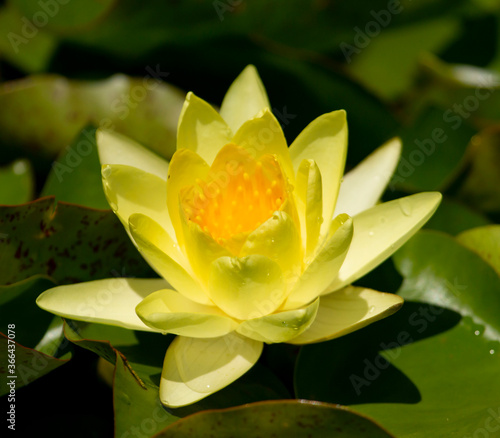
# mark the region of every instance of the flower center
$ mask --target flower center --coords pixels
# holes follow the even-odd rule
[[[286,183],[277,160],[273,155],[263,155],[257,162],[245,153],[241,160],[230,159],[222,163],[215,161],[206,180],[197,179],[195,185],[188,188],[181,192],[181,206],[188,220],[196,223],[216,240],[220,242],[238,234],[250,232],[254,230],[272,216],[275,211],[280,210],[287,198]]]

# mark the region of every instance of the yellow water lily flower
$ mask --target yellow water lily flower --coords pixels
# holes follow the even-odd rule
[[[382,146],[343,177],[347,146],[346,112],[336,111],[317,117],[288,147],[280,125],[270,110],[267,94],[254,67],[249,65],[231,85],[218,111],[192,93],[188,93],[178,124],[177,149],[170,163],[129,139],[112,132],[98,131],[97,139],[105,193],[110,205],[143,255],[162,279],[110,279],[57,287],[44,292],[38,299],[39,306],[60,316],[137,330],[178,334],[166,352],[160,387],[160,400],[170,408],[191,404],[230,384],[257,363],[264,343],[285,342],[298,345],[328,340],[351,332],[393,313],[403,304],[399,296],[349,285],[386,259],[417,231],[435,211],[441,199],[440,193],[423,193],[381,204],[377,204],[399,159],[401,147],[397,138]],[[107,300],[98,300],[105,292]]]

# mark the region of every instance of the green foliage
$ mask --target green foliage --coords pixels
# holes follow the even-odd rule
[[[115,436],[259,436],[351,436],[427,438],[499,435],[493,428],[499,420],[500,314],[500,99],[499,5],[494,0],[385,0],[350,2],[283,0],[150,1],[12,0],[0,5],[0,150],[0,371],[8,369],[8,324],[15,325],[18,400],[25,400],[31,423],[17,426],[38,435],[47,418],[37,415],[44,381],[57,398],[58,425],[52,436],[107,436],[114,427]],[[168,159],[175,149],[177,122],[187,90],[217,105],[231,81],[250,62],[257,67],[289,144],[314,117],[338,109],[346,109],[349,126],[348,170],[385,141],[397,135],[403,139],[403,153],[384,200],[428,189],[444,193],[444,201],[423,230],[386,262],[358,282],[364,286],[398,293],[407,301],[399,313],[362,330],[328,342],[309,346],[268,345],[256,367],[230,386],[188,407],[167,410],[157,398],[163,359],[172,337],[63,320],[39,309],[34,300],[43,291],[56,285],[120,276],[155,277],[104,199],[95,137],[95,128],[106,127],[130,137]],[[107,398],[111,424],[82,427],[88,416],[88,397]],[[112,387],[112,398],[101,382],[97,393],[58,397],[63,388],[84,380],[81,373],[94,382],[103,377]],[[5,372],[0,372],[0,394],[9,392]],[[89,366],[82,357],[100,358],[100,368]]]

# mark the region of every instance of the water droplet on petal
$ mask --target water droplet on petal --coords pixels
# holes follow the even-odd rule
[[[117,211],[118,209],[118,208],[117,204],[111,201],[109,201],[110,208],[114,211]]]
[[[407,199],[403,198],[399,200],[399,205],[402,212],[405,216],[410,216],[412,213],[412,208],[411,204]]]
[[[109,166],[104,166],[102,169],[102,175],[104,178],[108,178],[111,174],[112,170],[111,171],[111,166],[107,165]]]

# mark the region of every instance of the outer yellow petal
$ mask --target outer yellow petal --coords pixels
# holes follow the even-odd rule
[[[331,283],[337,274],[344,261],[350,245],[353,234],[353,223],[351,218],[344,214],[338,216],[335,220],[331,222],[329,233],[323,244],[318,250],[312,261],[311,261],[295,284],[283,307],[285,309],[292,309],[300,307],[310,302],[320,295]]]
[[[320,170],[314,160],[307,160],[303,159],[297,172],[296,187],[296,192],[297,206],[301,223],[302,238],[305,248],[306,258],[310,256],[315,250],[317,245],[321,227],[323,221],[322,182]]]
[[[171,161],[168,174],[166,201],[170,218],[177,237],[177,240],[181,246],[184,246],[183,230],[179,205],[179,194],[182,188],[195,184],[197,178],[202,179],[206,178],[210,169],[206,162],[197,154],[187,149],[181,149],[174,154]]]
[[[396,312],[403,305],[403,299],[397,295],[380,292],[364,288],[350,286],[339,291],[321,297],[317,315],[312,325],[303,334],[287,342],[294,344],[304,344],[324,341],[345,335],[386,317]]]
[[[187,95],[179,120],[177,136],[177,150],[184,148],[188,149],[198,154],[208,163],[212,163],[217,153],[223,146],[231,141],[232,133],[224,120],[211,105],[189,92]]]
[[[231,85],[226,94],[221,105],[220,114],[227,123],[234,133],[236,132],[245,121],[254,117],[259,111],[270,107],[266,91],[258,74],[256,68],[252,65],[248,65]]]
[[[157,176],[134,167],[123,165],[104,165],[102,169],[103,187],[109,204],[127,230],[129,229],[129,217],[134,214],[138,213],[143,214],[162,224],[171,237],[175,235],[173,229],[167,209],[167,200],[166,181]]]
[[[234,332],[222,337],[209,339],[200,339],[181,337],[177,337],[168,348],[165,358],[160,386],[160,398],[162,403],[170,407],[178,407],[191,404],[227,386],[249,370],[257,361],[260,356],[263,347],[262,343],[244,337]]]
[[[302,255],[300,235],[296,225],[290,215],[283,211],[276,211],[269,220],[265,222],[254,231],[250,233],[241,250],[240,257],[255,254],[259,254],[267,257],[278,263],[286,278],[291,278],[297,276],[301,269]]]
[[[162,279],[142,279],[114,278],[61,286],[46,290],[37,298],[37,305],[47,311],[66,318],[111,325],[137,330],[159,332],[147,326],[138,318],[135,312],[136,305],[152,292],[169,287],[168,283]]]
[[[209,282],[209,295],[215,304],[228,314],[238,319],[251,319],[271,313],[281,305],[285,296],[285,287],[281,269],[277,263],[261,255],[253,255],[242,258],[222,257],[212,263]]]
[[[245,321],[238,327],[237,332],[252,339],[269,343],[287,342],[301,334],[309,328],[313,322],[316,316],[319,304],[319,299],[316,300],[304,308],[275,313],[263,317]]]
[[[340,188],[339,196],[335,210],[335,214],[346,213],[353,216],[373,206],[378,202],[390,179],[397,165],[401,152],[401,142],[399,138],[394,138],[377,149],[352,170],[346,174]]]
[[[163,158],[129,138],[120,134],[110,131],[99,129],[96,134],[96,139],[100,161],[102,165],[111,164],[125,165],[135,167],[143,171],[157,176],[165,180],[168,172],[168,162]]]
[[[196,279],[194,279],[189,266],[183,256],[178,250],[177,245],[173,242],[165,231],[155,222],[146,216],[140,215],[133,215],[130,219],[130,231],[140,251],[144,256],[163,278],[167,279],[174,288],[188,298],[202,304],[210,304],[210,300],[201,286]]]
[[[437,208],[442,198],[441,194],[436,192],[424,192],[378,205],[357,215],[353,218],[355,232],[347,255],[337,277],[329,287],[328,291],[336,290],[353,282],[371,270],[390,256],[421,228],[426,221],[430,218]]]
[[[234,136],[232,141],[236,144],[246,149],[250,156],[257,160],[264,154],[272,154],[276,155],[285,174],[291,183],[293,184],[295,178],[293,166],[288,149],[287,143],[281,127],[279,123],[269,109],[265,109],[253,118],[246,121],[238,130]]]
[[[237,328],[237,323],[213,306],[207,306],[195,303],[187,299],[176,291],[165,289],[153,293],[147,296],[144,300],[140,302],[136,308],[137,314],[146,325],[154,329],[179,335],[200,338],[211,338],[225,335]]]
[[[290,147],[290,153],[296,173],[303,159],[311,159],[315,161],[319,168],[322,176],[323,222],[321,229],[321,234],[326,235],[333,215],[341,180],[344,171],[347,149],[347,127],[345,111],[339,110],[320,116],[308,125],[299,135]]]

